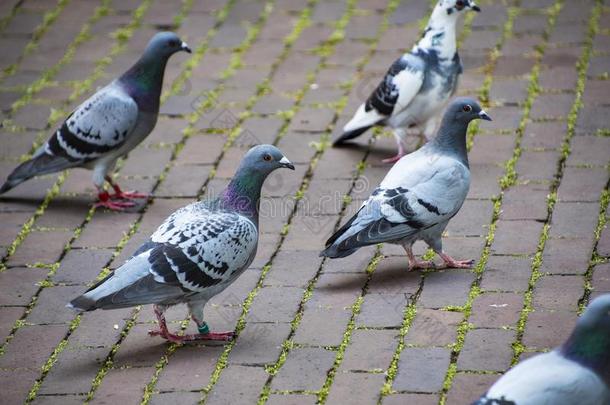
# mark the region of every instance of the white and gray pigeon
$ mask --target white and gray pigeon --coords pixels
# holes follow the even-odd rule
[[[374,126],[386,126],[391,128],[396,139],[398,151],[396,156],[383,160],[387,163],[395,163],[406,153],[405,140],[408,128],[417,127],[429,141],[436,130],[438,115],[457,90],[459,76],[462,72],[462,67],[457,50],[456,37],[456,27],[458,19],[462,12],[469,9],[479,12],[480,8],[471,0],[439,0],[432,14],[422,37],[414,47],[393,63],[377,88],[358,109],[351,120],[344,126],[342,135],[334,141],[334,145],[339,145],[362,134]]]
[[[571,335],[565,343],[553,351],[535,356],[520,363],[503,375],[474,405],[610,405],[610,294],[605,294],[593,300],[578,321]]]
[[[0,189],[0,194],[4,193],[21,183],[35,176],[57,172],[68,168],[81,167],[93,170],[93,182],[97,189],[99,201],[97,205],[116,210],[135,205],[130,199],[149,197],[143,194],[124,192],[109,176],[119,158],[124,156],[150,134],[157,122],[164,72],[169,57],[179,51],[191,52],[190,48],[173,32],[160,32],[153,36],[140,59],[124,74],[97,92],[74,110],[55,133],[36,151],[31,159],[18,166],[9,176]],[[112,195],[103,189],[106,180],[116,192]]]
[[[458,213],[468,193],[470,184],[470,174],[466,144],[466,134],[469,123],[475,119],[492,120],[473,98],[458,98],[451,102],[445,113],[436,137],[414,153],[404,156],[393,166],[379,186],[362,205],[357,213],[333,235],[326,241],[326,249],[319,255],[331,258],[341,258],[351,254],[361,247],[385,242],[402,245],[408,255],[409,269],[434,267],[434,263],[417,260],[412,251],[413,242],[423,240],[443,259],[446,267],[466,268],[473,264],[471,260],[458,261],[443,252],[441,235],[451,218]]]
[[[257,251],[259,206],[262,185],[269,174],[279,168],[295,168],[275,145],[259,145],[251,149],[244,157],[234,177],[224,191],[214,200],[196,202],[174,212],[152,235],[149,241],[140,246],[128,261],[82,295],[71,301],[68,306],[80,311],[91,311],[97,309],[113,309],[154,303],[154,310],[159,322],[160,331],[152,331],[150,335],[159,335],[172,342],[199,340],[231,340],[233,332],[211,333],[203,317],[204,307],[208,300],[229,286],[249,267]],[[198,326],[199,334],[180,336],[170,333],[167,328],[163,312],[169,307],[180,303],[187,303],[192,318]]]

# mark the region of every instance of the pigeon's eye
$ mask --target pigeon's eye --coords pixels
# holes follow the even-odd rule
[[[456,8],[459,10],[463,9],[465,6],[466,5],[464,0],[460,0],[456,1]]]
[[[268,154],[266,154],[263,156],[263,160],[268,162],[272,160],[272,156]]]
[[[469,105],[464,105],[463,107],[463,111],[466,112],[470,112],[472,111],[472,107]]]
[[[179,44],[180,43],[176,40],[172,40],[174,39],[168,41],[168,45],[171,47],[177,47]]]

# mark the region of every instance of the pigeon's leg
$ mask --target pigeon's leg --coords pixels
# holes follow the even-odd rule
[[[195,302],[189,302],[188,305],[192,319],[197,325],[199,333],[198,334],[186,335],[183,338],[184,341],[208,340],[213,341],[232,341],[236,334],[232,331],[222,332],[211,332],[207,324],[203,319],[203,311],[206,301],[197,301]]]
[[[167,307],[160,305],[153,305],[153,309],[158,321],[159,331],[151,330],[147,333],[151,336],[160,336],[169,341],[175,343],[183,343],[184,337],[170,333],[168,329],[164,315],[164,313]]]
[[[441,251],[437,252],[444,262],[444,267],[449,268],[471,268],[471,267],[474,263],[474,259],[466,260],[458,260],[454,259],[450,256]]]
[[[401,159],[406,153],[403,141],[406,136],[406,130],[403,128],[395,128],[393,131],[396,141],[398,150],[397,155],[382,160],[383,163],[394,163]]]
[[[434,137],[437,125],[437,119],[435,115],[434,117],[430,118],[424,125],[422,132],[422,135],[425,137],[426,141],[429,141]]]
[[[98,187],[98,199],[99,201],[95,203],[95,208],[100,208],[101,207],[116,211],[122,211],[126,208],[132,207],[136,204],[130,201],[113,201],[110,194],[105,190]]]
[[[111,186],[115,193],[109,196],[113,199],[125,199],[125,200],[149,198],[151,195],[144,193],[140,193],[132,191],[124,191],[120,188],[118,184],[114,182],[110,176],[106,176],[105,179]]]
[[[434,262],[430,261],[426,261],[418,260],[415,256],[412,250],[412,244],[404,244],[403,247],[407,254],[409,265],[409,271],[416,269],[424,269],[435,268]]]

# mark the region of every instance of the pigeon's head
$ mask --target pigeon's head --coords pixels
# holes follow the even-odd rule
[[[191,53],[191,50],[187,44],[178,37],[178,35],[172,32],[159,32],[153,36],[146,48],[146,52],[157,57],[163,57],[167,58],[177,52],[183,51]]]
[[[267,144],[259,145],[252,148],[247,152],[242,161],[241,166],[262,174],[266,175],[279,168],[288,168],[294,170],[294,166],[277,147]]]
[[[467,97],[461,97],[453,100],[448,107],[445,116],[450,119],[455,121],[468,123],[473,120],[480,119],[491,121],[491,117],[486,113],[475,99]]]
[[[463,11],[468,10],[472,10],[477,12],[481,11],[480,7],[472,0],[439,0],[437,7],[441,9],[448,15],[459,15]]]

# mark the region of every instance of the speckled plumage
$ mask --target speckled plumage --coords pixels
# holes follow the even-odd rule
[[[456,47],[456,25],[459,12],[447,14],[447,8],[457,10],[455,0],[440,0],[435,8],[422,38],[410,51],[394,62],[377,88],[359,108],[353,117],[344,127],[344,133],[333,143],[337,145],[354,138],[365,132],[370,127],[379,125],[391,127],[394,131],[399,149],[398,158],[404,154],[405,146],[403,142],[406,135],[406,128],[418,126],[429,140],[435,131],[437,115],[457,89],[459,76],[462,72],[462,65]],[[468,8],[477,8],[473,2],[468,2]]]

